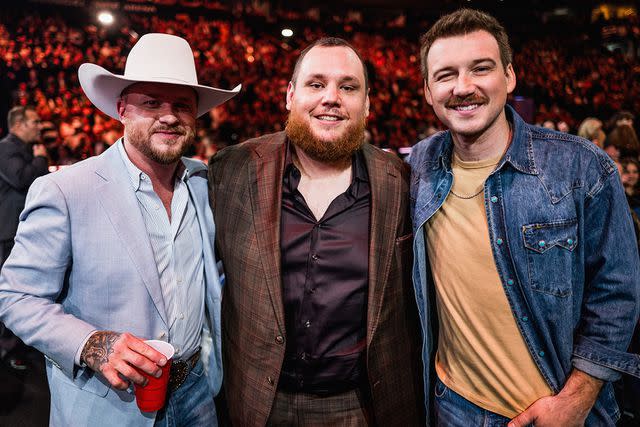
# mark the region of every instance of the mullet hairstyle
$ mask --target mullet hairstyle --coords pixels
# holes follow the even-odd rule
[[[488,14],[477,10],[466,8],[462,8],[452,13],[442,16],[421,38],[420,58],[421,62],[421,70],[424,80],[428,82],[427,56],[430,49],[434,42],[438,39],[465,35],[477,31],[486,31],[496,39],[499,49],[501,62],[506,72],[508,65],[512,63],[512,50],[510,46],[508,36],[503,26],[492,16]]]
[[[300,66],[304,58],[309,51],[315,47],[345,47],[351,49],[356,55],[360,61],[363,69],[365,92],[368,90],[369,86],[367,67],[362,57],[354,47],[344,39],[335,37],[326,37],[319,39],[304,49],[300,54],[295,64],[293,74],[291,78],[291,82],[295,87]]]

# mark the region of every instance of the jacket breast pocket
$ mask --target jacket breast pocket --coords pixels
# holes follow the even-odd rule
[[[565,298],[571,294],[572,287],[575,250],[578,244],[577,234],[578,230],[577,218],[566,220],[561,220],[545,223],[539,223],[522,226],[522,230],[528,265],[529,284],[533,290]]]

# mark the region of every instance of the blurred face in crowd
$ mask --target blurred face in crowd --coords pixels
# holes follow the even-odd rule
[[[616,146],[612,145],[608,145],[608,146],[604,148],[604,150],[609,156],[612,160],[617,161],[619,160],[620,156],[620,151]]]
[[[504,108],[508,94],[514,90],[516,81],[511,63],[504,67],[501,61],[498,44],[495,38],[487,32],[481,30],[462,35],[436,39],[427,53],[427,78],[424,85],[426,101],[433,107],[436,116],[455,134],[469,141],[480,137],[498,123],[498,119],[506,120]]]
[[[331,163],[346,160],[363,145],[365,123],[369,112],[369,101],[365,83],[363,65],[353,50],[345,46],[325,47],[318,46],[311,49],[302,60],[295,83],[290,82],[287,90],[286,107],[290,112],[286,127],[287,134],[293,143],[313,159]]]
[[[41,121],[39,115],[34,110],[26,109],[24,118],[21,121],[17,122],[12,129],[12,132],[25,142],[31,144],[39,142],[41,137]]]
[[[632,162],[628,162],[625,166],[623,171],[622,176],[623,183],[627,186],[632,188],[638,185],[639,173],[638,166]]]
[[[118,102],[118,111],[124,126],[124,141],[149,159],[157,163],[166,165],[176,163],[194,141],[197,106],[197,97],[195,92],[192,88],[179,85],[155,83],[137,83],[126,88]]]

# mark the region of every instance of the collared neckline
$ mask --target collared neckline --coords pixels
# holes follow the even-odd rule
[[[356,180],[363,182],[369,182],[369,178],[366,167],[364,156],[362,149],[358,149],[352,157],[352,176],[351,185]],[[294,170],[300,173],[299,168],[294,164],[293,157],[295,148],[293,143],[286,137],[285,148],[285,157],[284,176],[288,176]]]
[[[506,117],[512,127],[513,132],[511,142],[504,155],[496,167],[497,170],[503,167],[505,163],[509,163],[517,170],[523,173],[537,175],[538,173],[535,162],[532,144],[532,137],[531,133],[523,119],[519,116],[511,106],[505,104],[505,111]],[[451,132],[447,130],[443,143],[443,147],[438,157],[438,161],[434,163],[433,169],[437,169],[440,167],[447,171],[451,171],[451,167],[453,148],[453,142]]]
[[[124,146],[124,138],[120,138],[117,142],[117,147],[130,179],[130,182],[134,191],[138,191],[143,180],[148,180],[149,176],[139,169],[130,159]],[[178,165],[178,170],[176,176],[179,176],[181,181],[186,182],[192,174],[187,167],[184,162],[180,161]]]

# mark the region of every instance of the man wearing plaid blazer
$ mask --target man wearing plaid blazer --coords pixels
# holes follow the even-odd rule
[[[359,54],[343,39],[327,38],[315,42],[301,53],[287,90],[286,106],[290,112],[285,131],[268,135],[222,150],[212,159],[209,171],[212,203],[217,229],[218,254],[224,265],[226,280],[223,298],[222,327],[224,374],[223,385],[231,423],[238,426],[292,425],[303,426],[411,426],[423,423],[422,387],[419,354],[420,333],[411,282],[412,238],[408,207],[408,174],[403,161],[362,141],[369,108],[367,71]]]

